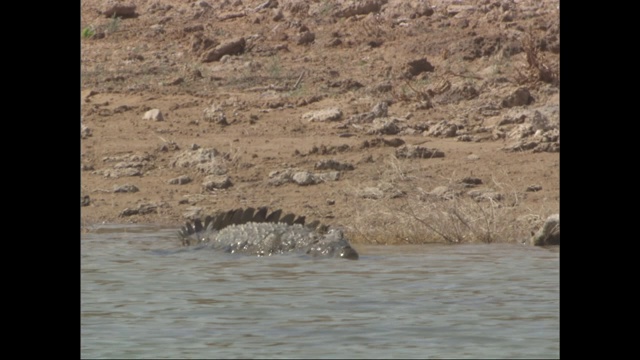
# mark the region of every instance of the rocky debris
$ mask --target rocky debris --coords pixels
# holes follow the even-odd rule
[[[392,199],[401,197],[406,196],[406,192],[399,189],[393,185],[389,183],[381,183],[377,185],[372,187],[365,187],[357,191],[356,195],[362,198],[376,200],[386,198]]]
[[[83,124],[81,124],[81,139],[85,139],[91,136],[92,136],[92,130],[88,127]]]
[[[352,148],[348,145],[344,144],[339,146],[329,145],[331,146],[322,145],[318,146],[314,145],[307,153],[303,153],[296,149],[294,152],[295,157],[296,156],[321,155],[333,155],[344,152],[348,151]]]
[[[362,143],[361,148],[367,148],[384,146],[397,147],[401,146],[405,144],[405,141],[400,138],[387,139],[380,137],[369,140],[366,140]]]
[[[176,151],[180,150],[180,148],[175,142],[171,141],[170,141],[163,144],[158,147],[157,151],[161,152]]]
[[[450,122],[445,120],[444,120],[429,128],[429,129],[426,133],[427,135],[437,137],[446,137],[444,138],[454,137],[457,135],[458,129],[462,126]]]
[[[191,182],[192,180],[189,176],[183,175],[182,175],[175,178],[168,180],[168,184],[179,185],[187,184]]]
[[[469,100],[479,97],[479,92],[476,88],[471,85],[466,84],[460,87],[456,87],[451,90],[444,90],[441,94],[434,97],[434,102],[441,105],[450,104],[456,104],[462,101]]]
[[[559,214],[553,214],[547,218],[542,227],[536,233],[532,233],[532,236],[529,241],[530,245],[538,246],[553,245],[560,245],[560,225]]]
[[[103,162],[108,163],[115,163],[112,169],[107,169],[95,171],[93,173],[107,177],[114,178],[134,176],[141,176],[144,171],[154,168],[154,164],[155,156],[148,154],[134,154],[132,155],[128,155],[107,157],[103,158]]]
[[[421,58],[414,60],[410,61],[406,64],[404,74],[406,78],[411,78],[420,74],[424,72],[433,72],[436,68],[429,62],[428,62],[426,58]]]
[[[203,214],[203,210],[201,207],[191,206],[187,208],[186,208],[182,215],[184,219],[193,220],[201,218],[202,212]]]
[[[124,184],[126,185],[114,185],[113,192],[116,193],[134,193],[139,191],[139,189],[134,185],[128,184]]]
[[[338,161],[330,159],[331,160],[323,160],[316,163],[314,167],[315,170],[335,170],[339,171],[350,170],[354,170],[354,166],[351,164],[338,162]]]
[[[94,170],[94,166],[90,164],[81,164],[81,171],[92,171]]]
[[[504,41],[500,35],[496,35],[494,36],[476,36],[472,38],[467,37],[452,43],[448,48],[449,54],[455,54],[462,53],[462,59],[466,61],[472,61],[479,58],[491,56],[500,49],[501,42]]]
[[[379,118],[372,121],[371,128],[367,132],[367,134],[372,135],[393,135],[397,134],[407,127],[401,121],[396,118],[388,119],[390,118]]]
[[[383,82],[377,84],[372,87],[371,86],[370,92],[374,94],[380,94],[389,92],[393,90],[393,86],[391,82],[387,81],[383,81]]]
[[[462,195],[462,192],[453,188],[446,186],[437,186],[429,192],[424,193],[420,198],[423,201],[435,199],[440,200],[451,200],[458,196]]]
[[[503,99],[502,103],[502,107],[508,108],[516,106],[522,106],[531,104],[534,100],[527,88],[522,87],[517,89],[510,95]]]
[[[318,121],[322,122],[327,121],[337,121],[341,119],[343,115],[342,111],[337,108],[330,108],[326,109],[308,112],[302,115],[302,119],[312,122],[313,121]]]
[[[198,55],[220,44],[216,41],[205,36],[201,33],[195,33],[192,37],[190,41],[190,51]]]
[[[363,15],[368,14],[374,12],[380,12],[382,5],[386,4],[389,0],[366,0],[364,1],[349,1],[346,6],[334,12],[333,16],[340,18],[346,18],[357,15]]]
[[[89,196],[87,195],[83,195],[85,196],[81,196],[81,207],[88,206],[90,205],[91,201]]]
[[[542,186],[538,185],[530,185],[532,186],[528,186],[525,191],[528,192],[536,192],[542,190]]]
[[[512,141],[510,144],[502,149],[510,152],[525,151],[531,150],[534,152],[560,152],[560,146],[559,139],[560,137],[558,123],[553,123],[540,111],[534,109],[533,113],[529,112],[523,112],[516,118],[523,119],[523,123],[512,126],[511,130],[504,136]]]
[[[111,178],[129,177],[138,176],[142,176],[142,172],[140,169],[132,168],[122,168],[118,169],[107,169],[96,171],[95,170],[94,174],[103,175],[104,177]]]
[[[176,155],[170,163],[171,167],[184,168],[188,168],[193,167],[204,174],[219,175],[226,175],[227,170],[222,161],[223,160],[216,160],[223,157],[215,148],[199,148],[195,150],[186,150]]]
[[[143,215],[153,213],[157,213],[157,211],[158,205],[154,203],[142,203],[137,206],[137,208],[126,208],[118,215],[121,217],[125,217],[135,215]]]
[[[136,8],[136,5],[132,3],[125,3],[114,0],[108,0],[104,2],[103,7],[102,13],[105,17],[110,18],[116,17],[121,18],[133,18],[139,15],[135,12]]]
[[[224,43],[211,50],[207,52],[202,56],[201,61],[206,63],[207,62],[219,61],[224,55],[236,55],[244,52],[246,44],[245,38],[241,37],[225,43]]]
[[[371,111],[364,113],[352,115],[347,121],[348,124],[357,123],[363,123],[372,122],[375,118],[387,117],[388,113],[388,103],[384,101],[378,103],[372,107]]]
[[[217,189],[225,189],[230,187],[233,185],[228,175],[208,175],[204,180],[202,184],[203,188],[209,191]]]
[[[222,125],[229,125],[229,124],[223,110],[215,104],[211,104],[211,105],[203,110],[203,117],[204,121],[215,123]]]
[[[146,112],[143,117],[144,120],[165,121],[162,113],[159,109],[153,109]]]
[[[460,182],[466,187],[471,187],[482,184],[483,183],[481,179],[480,178],[470,177],[466,177],[460,180]]]
[[[398,148],[397,147],[395,154],[397,158],[437,158],[445,156],[444,152],[436,149],[429,149],[425,147],[412,145],[404,145]]]
[[[270,172],[268,183],[269,185],[278,186],[288,183],[295,183],[302,186],[313,185],[328,181],[337,181],[340,177],[340,171],[335,171],[324,173],[313,173],[306,171],[301,171],[294,169],[286,169],[284,170]]]
[[[297,45],[304,45],[309,44],[315,41],[315,33],[309,31],[305,31],[299,35],[297,41],[296,40]]]
[[[467,193],[468,196],[477,201],[489,200],[492,201],[500,201],[504,199],[504,195],[491,189],[479,189],[477,190],[472,190]]]

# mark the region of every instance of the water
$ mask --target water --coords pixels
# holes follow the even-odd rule
[[[358,261],[331,259],[315,260],[296,255],[261,258],[217,253],[204,249],[195,251],[178,247],[175,230],[146,226],[105,226],[95,232],[81,235],[81,357],[86,358],[559,358],[559,250],[510,245],[437,245],[384,247],[354,245],[361,255]]]

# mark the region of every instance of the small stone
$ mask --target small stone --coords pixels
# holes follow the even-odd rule
[[[148,111],[144,114],[143,120],[165,121],[162,113],[159,109],[153,109]]]
[[[134,185],[129,184],[125,184],[120,186],[115,184],[113,192],[116,193],[134,193],[139,191],[139,189]]]
[[[177,185],[181,185],[186,184],[191,182],[192,180],[189,176],[183,175],[178,177],[170,179],[168,182],[170,184]]]

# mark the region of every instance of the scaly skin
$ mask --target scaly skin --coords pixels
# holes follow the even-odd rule
[[[259,256],[269,256],[277,254],[294,253],[306,254],[313,257],[335,257],[355,260],[359,258],[358,254],[350,245],[340,230],[332,229],[325,232],[314,229],[301,224],[291,224],[280,222],[249,222],[242,224],[223,225],[218,231],[211,225],[215,220],[204,226],[184,227],[180,233],[183,243],[187,245],[206,244],[214,249],[230,253],[238,253]]]

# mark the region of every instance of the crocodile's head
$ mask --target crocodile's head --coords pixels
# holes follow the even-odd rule
[[[318,240],[312,243],[306,253],[314,257],[337,257],[352,260],[356,260],[360,257],[356,250],[352,248],[347,240],[346,240],[342,231],[338,229],[330,229],[327,233],[322,235]]]

